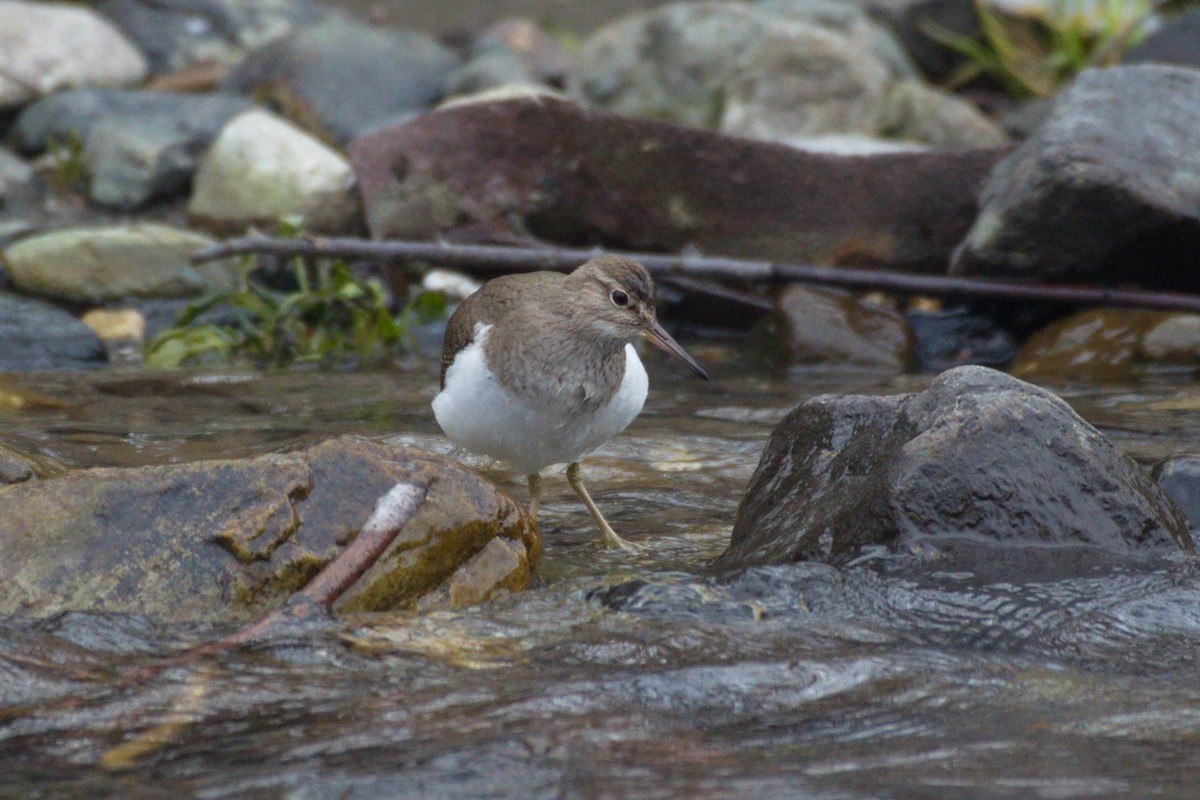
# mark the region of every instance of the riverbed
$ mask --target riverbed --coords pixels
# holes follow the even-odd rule
[[[585,476],[615,530],[646,547],[635,555],[597,550],[590,522],[560,472],[549,474],[541,525],[544,547],[537,588],[469,609],[342,618],[288,630],[267,641],[131,682],[128,670],[230,632],[221,626],[167,626],[149,618],[74,612],[49,618],[15,616],[0,624],[0,797],[571,798],[995,798],[1196,797],[1200,732],[1200,571],[1191,557],[1123,557],[1087,548],[990,548],[977,542],[925,551],[868,553],[844,570],[811,563],[714,576],[706,564],[725,548],[738,502],[773,425],[795,404],[819,393],[915,391],[930,378],[841,371],[785,370],[760,362],[742,342],[684,342],[714,375],[707,384],[656,354],[646,356],[652,391],[644,413],[629,430],[585,461]],[[428,410],[438,379],[434,358],[410,357],[376,372],[121,371],[0,376],[0,423],[14,442],[49,453],[71,468],[144,465],[249,455],[291,448],[334,434],[355,433],[452,454]],[[1135,386],[1054,386],[1076,410],[1141,462],[1200,451],[1199,391],[1184,379],[1164,378]],[[485,461],[458,454],[524,501],[524,481]]]

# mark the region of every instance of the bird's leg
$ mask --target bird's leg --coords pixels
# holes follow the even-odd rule
[[[543,488],[540,473],[532,473],[527,476],[527,480],[530,496],[528,507],[529,514],[536,520],[541,500]]]
[[[608,548],[620,548],[630,552],[640,550],[641,546],[632,543],[620,537],[609,525],[592,499],[583,482],[580,472],[580,465],[577,461],[569,465],[567,471],[568,482],[587,508],[601,533],[600,544]]]

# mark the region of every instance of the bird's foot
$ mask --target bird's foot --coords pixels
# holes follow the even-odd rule
[[[596,541],[599,546],[605,549],[620,549],[626,552],[633,553],[641,552],[645,550],[647,546],[641,544],[632,542],[623,538],[617,534],[609,527],[605,526],[601,531],[601,535]]]

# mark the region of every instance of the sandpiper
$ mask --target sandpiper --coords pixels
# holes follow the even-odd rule
[[[644,338],[685,363],[705,380],[707,373],[656,321],[653,280],[643,265],[628,258],[600,255],[566,275],[547,271],[507,275],[491,280],[464,301],[453,314],[446,329],[441,367],[441,390],[433,402],[434,415],[446,435],[460,447],[507,462],[527,476],[534,518],[542,495],[541,469],[566,462],[568,480],[599,528],[603,546],[633,548],[613,531],[591,498],[581,478],[579,459],[625,429],[641,411],[648,389],[648,376],[631,342]]]

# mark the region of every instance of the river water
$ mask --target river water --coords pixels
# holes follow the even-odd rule
[[[796,403],[821,392],[893,392],[920,389],[928,378],[771,370],[738,345],[685,343],[715,377],[707,384],[656,355],[647,357],[652,386],[646,410],[630,430],[585,461],[585,476],[616,530],[648,547],[636,556],[596,550],[588,518],[559,473],[548,479],[539,588],[476,608],[423,615],[395,613],[319,623],[130,684],[125,670],[229,632],[212,626],[165,626],[150,619],[75,612],[47,619],[0,620],[0,797],[385,798],[732,798],[1193,798],[1200,795],[1200,571],[1192,558],[1127,558],[1075,548],[999,549],[948,545],[940,555],[869,553],[848,569],[801,564],[712,577],[705,566],[727,543],[736,505],[774,422]],[[340,433],[355,433],[450,452],[427,407],[437,385],[434,360],[411,358],[381,373],[119,372],[0,376],[0,394],[26,397],[24,406],[0,410],[6,437],[53,453],[73,467],[149,464],[260,453]],[[1081,414],[1141,461],[1200,450],[1200,391],[1183,380],[1122,387],[1057,387]],[[469,459],[524,499],[524,486],[493,466]]]

